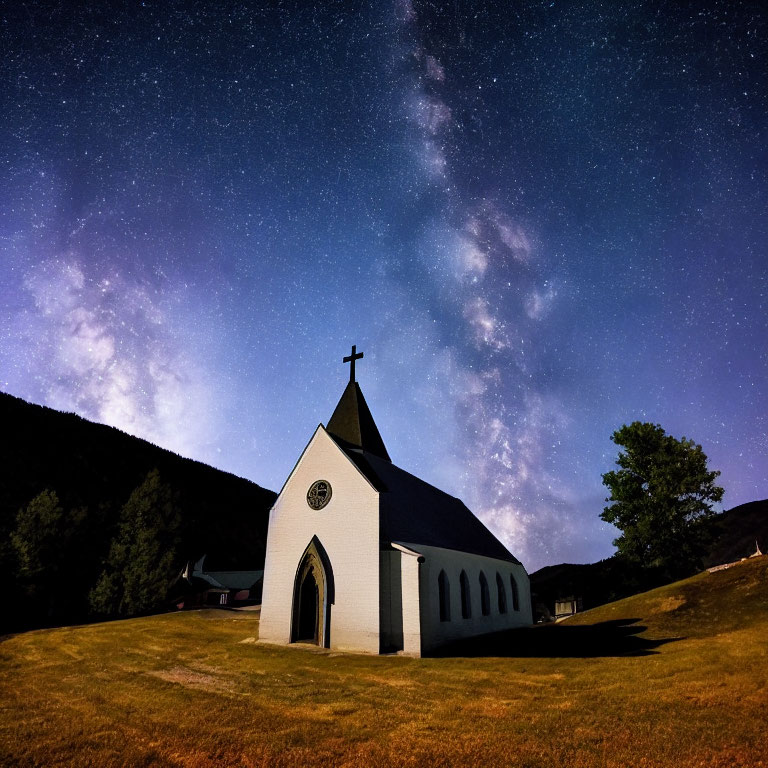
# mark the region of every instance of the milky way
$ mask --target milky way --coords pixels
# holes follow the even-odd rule
[[[617,455],[609,435],[626,421],[649,420],[701,442],[726,490],[725,507],[767,496],[768,243],[766,13],[757,2],[710,2],[695,4],[522,2],[274,3],[214,4],[166,1],[129,3],[13,3],[2,9],[0,222],[0,389],[105,423],[278,490],[317,423],[327,421],[348,376],[340,360],[354,342],[366,353],[357,375],[394,462],[464,499],[530,569],[561,560],[588,561],[611,554],[615,530],[598,520],[605,494],[600,479]]]

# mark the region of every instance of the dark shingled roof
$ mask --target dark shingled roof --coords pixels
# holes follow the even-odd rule
[[[464,504],[461,500],[440,490],[391,463],[369,452],[349,447],[337,441],[342,449],[380,494],[380,535],[383,542],[396,542],[445,548],[493,558],[518,564],[519,562],[506,548]]]
[[[362,449],[371,454],[389,461],[389,456],[358,383],[350,380],[325,429],[336,439],[343,448],[355,448]]]

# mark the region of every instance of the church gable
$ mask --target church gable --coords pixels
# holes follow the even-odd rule
[[[304,580],[308,572],[297,572],[313,565],[304,561],[309,545],[315,541],[315,550],[323,552],[323,568],[315,568],[318,585],[332,573],[335,587],[331,594],[326,591],[323,600],[330,600],[327,614],[318,608],[318,625],[323,627],[318,643],[332,642],[335,648],[355,648],[378,653],[379,535],[378,492],[320,425],[317,429],[279,495],[270,515],[260,637],[271,642],[290,642],[295,632],[291,629],[297,621],[302,621],[301,634],[306,634],[307,616],[296,609],[297,601],[310,600],[297,584],[297,578]],[[323,590],[318,586],[318,602]],[[308,590],[315,588],[310,580]]]
[[[375,486],[355,464],[320,423],[282,488],[273,508],[277,507],[288,497],[307,495],[312,484],[323,479],[322,473],[335,475],[336,487],[340,482],[356,492],[368,492],[377,493]],[[338,501],[337,489],[328,478],[330,494],[326,501],[327,491],[319,488],[320,498],[309,506],[317,511],[323,509],[334,510],[334,493]],[[313,497],[317,497],[317,493],[313,493]]]
[[[378,492],[369,481],[327,433],[323,426],[319,425],[277,498],[270,514],[269,540],[276,549],[303,547],[316,535],[327,548],[326,539],[362,541],[375,533],[378,538],[379,518]]]

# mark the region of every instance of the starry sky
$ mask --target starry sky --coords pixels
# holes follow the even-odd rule
[[[28,400],[83,415],[278,490],[319,422],[326,423],[349,377],[341,359],[355,343],[365,354],[356,374],[394,462],[464,500],[531,571],[556,561],[589,562],[612,554],[616,530],[599,520],[606,493],[600,481],[618,453],[609,435],[624,423],[644,419],[702,444],[725,489],[724,508],[768,496],[768,135],[768,12],[763,3],[742,0],[574,2],[436,0],[268,2],[14,0],[0,6],[0,389]]]

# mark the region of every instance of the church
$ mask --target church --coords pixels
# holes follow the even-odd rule
[[[259,641],[276,644],[311,643],[326,648],[373,653],[399,653],[417,657],[453,640],[531,624],[532,619],[529,578],[523,566],[462,502],[393,464],[355,376],[355,361],[363,357],[353,345],[352,354],[343,360],[350,363],[350,379],[326,427],[320,423],[280,492],[270,514],[266,552]]]

